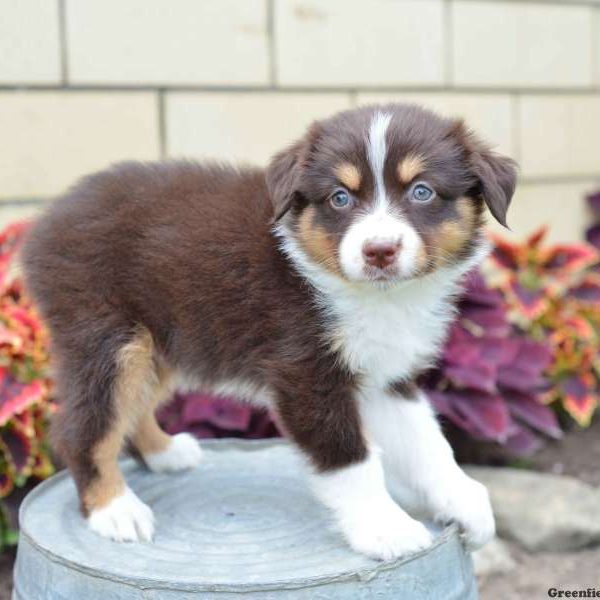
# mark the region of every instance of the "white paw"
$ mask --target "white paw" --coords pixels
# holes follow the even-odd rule
[[[154,533],[154,517],[151,509],[138,498],[130,488],[126,487],[124,492],[119,496],[115,497],[107,506],[92,511],[87,520],[89,528],[100,535],[120,542],[133,541],[151,541]]]
[[[439,523],[445,524],[452,521],[457,523],[459,527],[468,550],[473,551],[483,546],[495,536],[495,522],[492,508],[487,490],[483,485],[464,474],[459,480],[449,487],[445,497],[440,498],[434,518]]]
[[[376,510],[370,510],[354,521],[340,522],[342,530],[352,548],[357,551],[373,558],[383,560],[389,560],[413,554],[430,546],[433,539],[431,534],[423,524],[413,519],[392,501]]]
[[[199,443],[193,436],[187,433],[179,433],[172,437],[168,448],[164,451],[150,454],[145,454],[143,457],[148,468],[154,472],[170,472],[193,468],[197,466],[201,460],[202,452]]]

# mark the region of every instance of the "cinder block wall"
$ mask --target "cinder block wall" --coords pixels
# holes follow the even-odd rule
[[[179,156],[212,157],[264,164],[272,153],[295,138],[312,119],[362,103],[396,100],[419,102],[451,115],[462,115],[500,150],[518,159],[523,174],[510,219],[516,234],[524,234],[543,222],[550,222],[555,240],[578,240],[589,217],[582,201],[583,193],[600,187],[600,0],[0,0],[0,222],[36,213],[43,202],[63,190],[80,175],[122,159],[154,159]]]

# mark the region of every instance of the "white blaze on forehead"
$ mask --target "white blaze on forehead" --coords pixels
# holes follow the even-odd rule
[[[396,267],[401,276],[408,277],[416,272],[419,254],[422,244],[420,237],[411,225],[398,214],[391,210],[384,182],[384,170],[387,152],[386,135],[391,119],[391,114],[378,111],[372,117],[367,140],[367,156],[374,180],[374,196],[372,206],[366,214],[362,213],[349,228],[341,241],[339,254],[341,267],[346,276],[352,280],[362,280],[365,276],[365,262],[362,249],[366,243],[380,241],[400,244]]]
[[[384,183],[384,169],[387,151],[386,140],[386,134],[391,118],[390,114],[377,111],[374,115],[370,125],[367,143],[367,155],[370,167],[372,171],[375,183],[375,204],[380,206],[386,203],[386,195]]]

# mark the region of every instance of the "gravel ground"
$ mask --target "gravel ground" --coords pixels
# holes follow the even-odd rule
[[[597,417],[590,427],[584,430],[575,430],[568,433],[562,440],[549,443],[532,458],[532,469],[574,476],[594,486],[600,486],[600,417]]]
[[[596,548],[567,553],[551,553],[529,554],[511,545],[511,552],[517,563],[517,569],[507,574],[494,576],[480,582],[480,592],[481,600],[534,600],[548,598],[548,589],[553,587],[559,590],[580,590],[590,588],[600,589],[600,548]]]

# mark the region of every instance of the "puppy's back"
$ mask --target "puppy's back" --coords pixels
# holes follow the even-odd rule
[[[139,295],[153,294],[164,304],[178,299],[169,296],[177,291],[179,280],[212,275],[203,271],[203,253],[228,251],[241,253],[256,252],[267,243],[272,209],[267,195],[262,171],[255,169],[238,170],[230,167],[181,161],[162,163],[121,163],[105,171],[86,177],[53,203],[32,228],[23,247],[22,258],[27,288],[38,304],[51,328],[82,319],[89,321],[90,315],[111,312],[134,313]],[[219,269],[211,259],[212,270]]]

